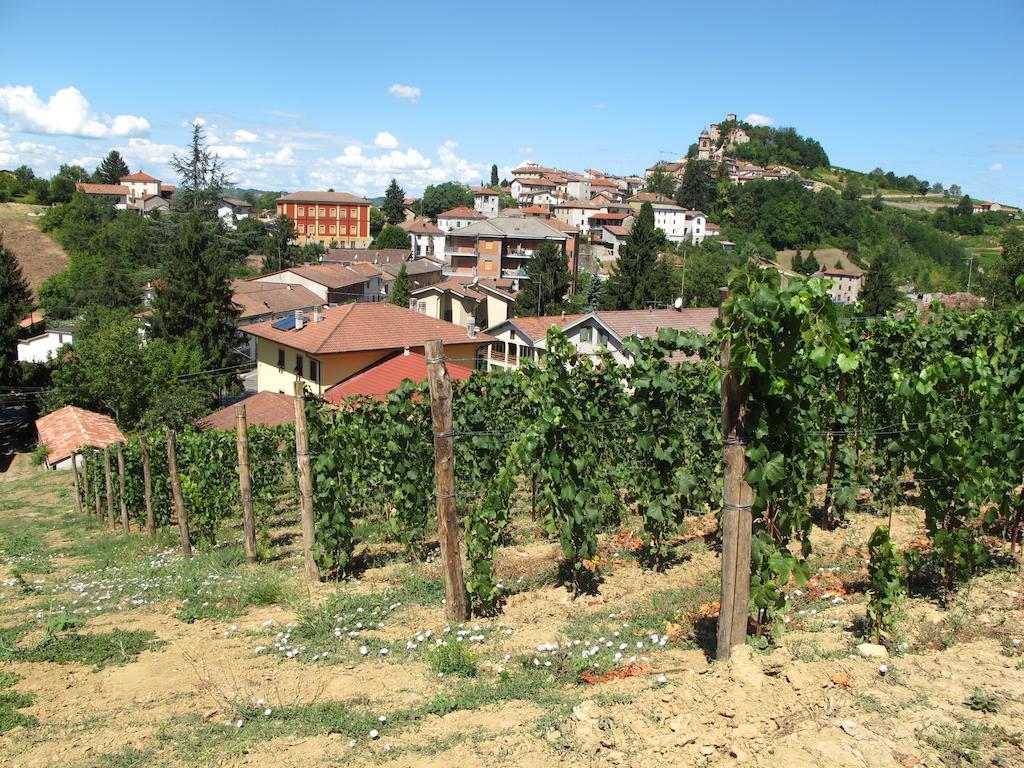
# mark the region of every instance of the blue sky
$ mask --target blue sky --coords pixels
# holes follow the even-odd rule
[[[47,174],[62,162],[78,162],[90,169],[112,146],[122,151],[131,165],[172,181],[165,161],[188,140],[188,122],[200,117],[238,185],[271,189],[332,188],[376,196],[394,175],[411,195],[442,179],[480,182],[495,162],[503,174],[524,160],[575,170],[592,167],[615,173],[641,172],[658,159],[673,159],[695,140],[702,126],[731,112],[760,115],[821,140],[834,164],[866,171],[876,166],[960,186],[975,196],[1024,205],[1024,112],[1017,55],[1024,26],[1022,0],[899,2],[733,2],[725,6],[694,2],[339,3],[175,3],[159,6],[135,3],[9,2],[0,7],[6,62],[0,75],[0,168],[26,163]]]

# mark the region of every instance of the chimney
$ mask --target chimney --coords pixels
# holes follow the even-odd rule
[[[321,305],[317,305],[313,307],[312,316],[312,322],[316,323],[322,321],[322,313],[323,309]]]
[[[403,355],[406,356],[410,355],[410,350],[408,346],[404,347]]]
[[[474,321],[472,319],[467,322],[467,334],[469,338],[475,338],[477,333],[477,327]]]
[[[294,324],[295,330],[302,330],[304,323],[305,319],[302,310],[296,310],[294,314]]]

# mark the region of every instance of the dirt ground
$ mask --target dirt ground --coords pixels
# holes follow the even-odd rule
[[[47,208],[40,206],[10,203],[0,204],[0,229],[3,233],[4,245],[13,251],[34,294],[47,278],[65,268],[68,262],[68,258],[59,245],[39,230],[37,224],[38,218]]]
[[[857,627],[864,614],[865,542],[880,518],[859,512],[846,527],[815,535],[814,576],[801,590],[791,589],[787,629],[773,648],[741,647],[727,663],[708,660],[715,606],[703,601],[718,566],[717,553],[702,544],[709,520],[698,520],[679,560],[661,575],[643,569],[605,540],[606,566],[598,594],[572,599],[565,589],[548,582],[511,596],[500,616],[472,620],[463,630],[478,663],[473,681],[438,675],[420,650],[446,634],[443,607],[435,600],[363,612],[365,627],[346,616],[334,620],[363,630],[354,640],[344,632],[325,646],[292,646],[287,638],[306,610],[342,596],[359,597],[401,588],[411,572],[402,562],[367,569],[355,582],[304,587],[293,548],[272,565],[296,586],[290,599],[249,609],[240,617],[182,622],[172,601],[135,607],[106,581],[99,589],[115,596],[103,611],[89,617],[83,631],[149,630],[163,643],[122,664],[104,667],[11,660],[0,662],[0,672],[21,676],[12,689],[35,697],[20,712],[38,721],[0,734],[0,763],[23,768],[62,766],[290,766],[369,765],[548,766],[553,765],[694,766],[698,765],[892,767],[971,765],[1024,766],[1021,725],[1024,714],[1024,589],[1017,571],[1004,567],[977,578],[944,607],[928,597],[911,597],[890,656],[863,657]],[[81,539],[69,491],[70,476],[29,470],[19,461],[17,475],[0,481],[0,543],[9,553],[0,559],[0,628],[28,623],[31,629],[17,644],[30,645],[41,632],[39,615],[73,603],[100,605],[103,595],[85,600],[85,559],[68,548]],[[552,674],[548,682],[495,702],[488,692],[542,675],[548,660],[558,669],[565,654],[617,643],[642,625],[618,664],[596,667],[593,685]],[[279,715],[337,701],[379,723],[377,739],[364,726],[321,726],[288,731]],[[515,545],[501,553],[500,570],[505,579],[532,578],[553,568],[558,547],[540,541]],[[10,551],[12,533],[2,525],[36,525],[49,547],[48,572],[35,574]],[[921,535],[918,511],[908,505],[895,514],[894,539],[904,544]],[[657,602],[679,600],[680,613],[654,627],[649,617]],[[158,560],[144,537],[134,533],[137,551]],[[16,588],[19,577],[37,586],[30,594]],[[332,654],[318,660],[309,654],[322,647]],[[367,655],[355,653],[358,642],[371,647]],[[420,575],[437,578],[429,563]],[[92,531],[92,539],[117,535]]]

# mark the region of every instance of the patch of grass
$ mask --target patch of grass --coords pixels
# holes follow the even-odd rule
[[[156,641],[154,632],[147,631],[130,631],[115,629],[105,633],[85,634],[74,633],[48,636],[32,648],[22,649],[15,646],[13,650],[3,649],[0,653],[0,660],[24,662],[47,662],[59,664],[75,664],[92,665],[96,671],[111,665],[121,665],[134,661],[142,651],[159,647],[163,642]]]
[[[445,645],[435,647],[428,655],[428,664],[435,673],[443,675],[454,675],[464,677],[475,677],[477,673],[477,656],[466,649],[462,643],[450,643]]]
[[[0,519],[0,549],[6,562],[31,573],[52,573],[52,566],[49,560],[50,551],[43,536],[43,527],[17,518]]]
[[[963,717],[957,717],[957,723],[938,723],[920,730],[916,736],[937,751],[943,764],[952,768],[967,765],[1011,765],[1010,759],[1019,758],[1019,751],[1022,745],[1020,733],[1011,734],[1001,727],[978,723]],[[1010,754],[1008,747],[1012,747],[1015,754]]]
[[[1000,709],[998,698],[994,695],[977,686],[972,693],[964,703],[969,708],[975,711],[987,713],[996,713]]]
[[[91,768],[155,768],[166,764],[157,758],[155,751],[150,749],[140,750],[133,747],[125,747],[116,752],[100,754],[86,764]]]
[[[21,679],[17,674],[4,672],[0,674],[0,735],[20,726],[32,727],[39,722],[34,717],[16,711],[31,705],[34,699],[32,695],[11,690],[12,686]]]

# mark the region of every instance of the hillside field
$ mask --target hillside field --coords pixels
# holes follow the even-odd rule
[[[60,245],[38,230],[37,219],[47,209],[41,206],[11,203],[2,203],[0,207],[0,229],[3,233],[3,244],[14,253],[22,267],[23,273],[34,295],[45,280],[52,275],[64,269],[68,263],[68,258]]]
[[[847,527],[814,533],[813,578],[794,597],[787,630],[776,649],[739,648],[729,663],[711,662],[720,565],[712,543],[714,514],[694,516],[677,542],[677,557],[663,574],[639,568],[629,528],[601,539],[602,582],[597,593],[574,599],[556,581],[557,546],[523,513],[498,558],[499,576],[514,587],[502,614],[455,627],[445,625],[439,571],[434,563],[411,563],[378,538],[362,554],[365,569],[353,580],[309,586],[302,579],[295,504],[280,504],[271,525],[271,558],[257,566],[245,566],[236,526],[223,531],[222,545],[186,561],[176,550],[173,530],[121,535],[74,510],[70,474],[37,470],[21,454],[0,482],[0,762],[21,768],[146,766],[599,765],[891,766],[1024,765],[1024,654],[1024,588],[1015,569],[993,569],[963,588],[945,609],[924,594],[910,598],[890,659],[863,658],[856,648],[865,605],[865,540],[880,518],[866,490]],[[894,517],[894,538],[901,546],[922,537],[921,514],[908,493]]]

